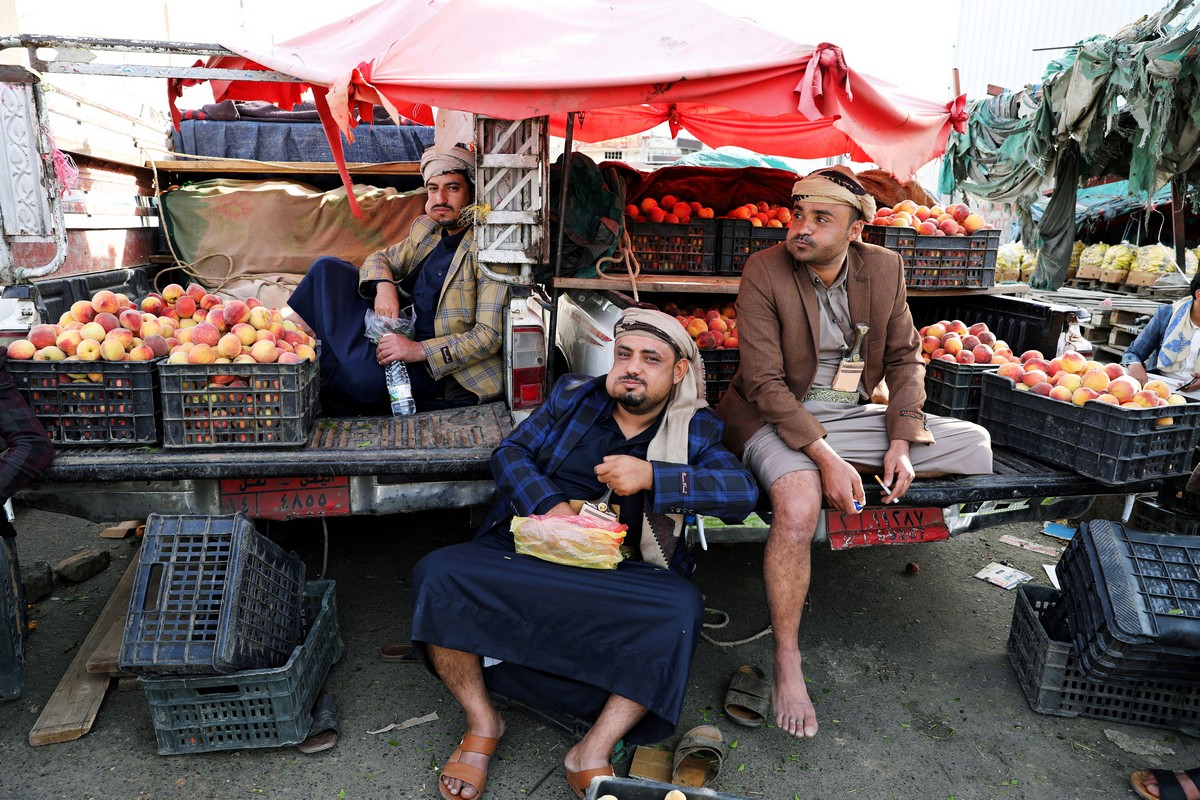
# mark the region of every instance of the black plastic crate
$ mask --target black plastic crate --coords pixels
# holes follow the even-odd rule
[[[1163,507],[1161,503],[1140,496],[1135,502],[1129,520],[1130,527],[1143,531],[1195,536],[1200,535],[1200,517],[1171,510]]]
[[[22,696],[26,689],[26,679],[24,663],[23,632],[18,622],[20,607],[23,595],[18,584],[20,571],[16,569],[15,558],[10,559],[10,547],[0,540],[0,701],[11,700]]]
[[[1135,683],[1104,682],[1084,674],[1073,644],[1050,637],[1038,618],[1062,605],[1061,593],[1048,587],[1026,584],[1018,587],[1007,649],[1011,664],[1032,709],[1038,713],[1069,717],[1082,716],[1123,723],[1176,730],[1191,736],[1200,736],[1200,688],[1159,681]]]
[[[1200,685],[1200,538],[1133,530],[1120,523],[1103,519],[1082,523],[1057,565],[1064,601],[1070,603],[1069,625],[1083,669],[1094,676],[1114,680],[1168,679],[1180,683]]]
[[[331,667],[345,653],[338,623],[334,580],[309,581],[304,597],[306,617],[310,622],[304,641],[293,649],[286,663],[277,668],[242,671],[226,676],[140,677],[149,705],[160,756],[234,749],[277,747],[297,744],[306,738],[312,721],[311,710]]]
[[[706,788],[694,788],[669,784],[651,780],[614,777],[602,777],[593,780],[585,796],[585,800],[597,800],[609,794],[619,800],[663,800],[667,793],[673,790],[680,791],[687,800],[750,800],[746,796],[730,794]]]
[[[163,359],[149,361],[41,361],[8,359],[7,368],[23,397],[55,443],[75,445],[153,444],[159,440],[158,417],[160,398],[156,369]]]
[[[716,269],[716,249],[718,233],[718,219],[695,218],[687,224],[675,223],[626,223],[630,241],[630,252],[636,257],[642,274],[683,274],[703,276],[715,275]]]
[[[867,243],[883,246],[900,254],[904,260],[905,282],[910,289],[971,288],[986,288],[994,285],[994,269],[999,245],[1000,231],[991,229],[981,230],[970,236],[944,236],[920,235],[913,228],[873,225],[864,225],[862,240]]]
[[[307,443],[315,416],[320,384],[318,362],[305,360],[294,364],[162,364],[160,370],[163,410],[163,443],[165,447],[192,448],[217,447],[230,444],[241,446],[295,446]]]
[[[1056,465],[1063,466],[1110,485],[1155,479],[1180,473],[1200,439],[1200,403],[1133,409],[1091,400],[1082,406],[1015,389],[1014,382],[991,372],[982,376],[978,422],[990,432],[993,442]]]
[[[1028,350],[1037,350],[1051,356],[1057,352],[1059,337],[1066,328],[1070,315],[1078,311],[1075,307],[1050,304],[1015,297],[999,295],[930,296],[920,293],[909,294],[908,303],[914,320],[918,320],[918,326],[942,320],[961,320],[968,326],[980,322],[985,323],[990,331],[1010,346],[1014,353],[1019,355]]]
[[[747,220],[728,218],[720,218],[719,223],[719,255],[716,266],[716,274],[721,275],[741,276],[747,258],[757,252],[780,243],[786,239],[787,228],[762,227],[754,226]]]
[[[127,615],[119,659],[121,668],[137,674],[213,674],[283,665],[301,637],[305,566],[297,554],[287,552],[257,531],[248,516],[238,513],[227,516],[149,515]]]
[[[977,419],[980,403],[982,374],[998,369],[998,365],[962,364],[935,359],[926,364],[925,378],[926,401],[923,408],[928,413],[971,421]]]
[[[740,364],[740,349],[706,350],[700,351],[704,367],[706,398],[710,406],[715,406],[729,387],[730,383]]]
[[[1182,514],[1200,517],[1200,496],[1186,491],[1186,485],[1191,474],[1190,468],[1184,474],[1164,480],[1157,497],[1158,505],[1165,509]]]

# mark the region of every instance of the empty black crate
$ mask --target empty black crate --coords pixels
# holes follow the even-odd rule
[[[736,372],[740,363],[740,349],[704,350],[700,351],[704,367],[706,395],[706,399],[711,406],[715,406],[728,388],[732,378]]]
[[[15,552],[11,550],[11,540],[0,542],[0,702],[14,699],[24,695],[26,688],[23,641],[24,632],[17,620],[21,618],[20,604],[23,600],[23,593],[20,589],[18,572],[15,560]]]
[[[1120,523],[1105,519],[1083,523],[1063,554],[1057,569],[1065,601],[1070,604],[1068,623],[1082,666],[1090,674],[1104,679],[1129,681],[1159,679],[1188,684],[1200,684],[1200,538],[1132,530]]]
[[[981,381],[983,373],[996,370],[998,366],[954,363],[935,358],[926,365],[925,378],[926,401],[923,408],[928,413],[956,418],[975,422],[980,405]]]
[[[159,389],[156,372],[159,361],[26,361],[9,359],[7,368],[23,397],[55,443],[78,445],[150,444],[158,442]]]
[[[1069,717],[1082,716],[1124,723],[1177,730],[1191,736],[1200,736],[1200,688],[1160,681],[1131,683],[1107,682],[1091,677],[1082,670],[1074,647],[1070,642],[1051,636],[1039,621],[1064,605],[1060,592],[1051,588],[1027,584],[1018,587],[1007,648],[1011,664],[1032,709],[1038,713]]]
[[[1186,473],[1164,480],[1157,497],[1158,504],[1165,509],[1187,515],[1192,515],[1200,517],[1200,496],[1186,491],[1186,485],[1191,474],[1189,470]]]
[[[1175,511],[1163,507],[1161,503],[1141,496],[1135,501],[1128,524],[1137,530],[1194,536],[1200,534],[1200,517]]]
[[[678,791],[688,800],[750,800],[744,796],[720,792],[706,788],[694,788],[663,783],[651,780],[614,777],[602,777],[594,780],[585,795],[585,800],[595,800],[607,796],[612,796],[619,800],[662,800],[670,791]]]
[[[981,230],[970,236],[947,236],[921,235],[913,228],[873,225],[868,224],[863,228],[862,241],[882,246],[900,253],[904,261],[905,283],[911,289],[964,288],[986,288],[992,286],[1000,232],[996,230]]]
[[[990,432],[993,442],[1056,465],[1063,466],[1110,485],[1155,479],[1179,473],[1195,448],[1200,437],[1200,403],[1132,409],[1098,401],[1088,401],[1082,406],[1026,391],[1017,390],[1012,380],[992,373],[982,375],[981,396],[978,422]]]
[[[715,258],[718,223],[716,219],[696,218],[686,224],[676,223],[626,223],[630,241],[630,251],[637,260],[642,274],[668,274],[715,275]]]
[[[231,515],[201,516],[152,514],[148,517],[118,661],[122,669],[141,674],[210,674],[281,666],[301,639],[305,567],[297,554],[289,553],[255,530],[251,519],[239,513]]]
[[[787,227],[763,227],[755,226],[747,220],[728,218],[720,218],[719,223],[719,257],[717,261],[716,271],[718,275],[741,275],[747,259],[756,252],[783,242],[786,238]]]

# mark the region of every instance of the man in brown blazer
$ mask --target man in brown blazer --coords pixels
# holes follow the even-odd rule
[[[815,736],[818,724],[803,676],[798,640],[801,614],[810,579],[810,548],[824,500],[841,512],[858,513],[866,500],[856,465],[882,471],[885,502],[899,502],[919,470],[924,473],[991,474],[990,438],[985,430],[968,422],[924,415],[924,370],[919,341],[906,300],[902,260],[895,252],[858,241],[865,221],[873,218],[875,204],[848,169],[840,166],[819,170],[794,184],[793,217],[785,243],[754,254],[745,265],[736,306],[741,352],[740,366],[717,410],[726,423],[725,445],[739,455],[770,495],[773,515],[764,561],[764,581],[775,640],[773,702],[777,725],[794,736]],[[884,380],[891,397],[887,405],[869,403],[871,390]]]

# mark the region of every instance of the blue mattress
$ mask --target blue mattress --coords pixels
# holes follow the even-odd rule
[[[271,161],[332,162],[333,156],[320,123],[240,120],[233,121],[185,119],[180,124],[180,131],[173,131],[174,151],[191,155]],[[346,162],[376,163],[419,160],[422,152],[434,143],[434,129],[428,126],[406,125],[360,125],[354,130],[355,140],[352,144],[343,143]]]

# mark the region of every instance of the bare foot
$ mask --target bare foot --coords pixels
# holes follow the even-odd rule
[[[443,773],[441,780],[445,785],[450,794],[469,800],[476,797],[479,793],[478,787],[459,779],[447,776]],[[499,714],[495,714],[493,719],[484,724],[475,727],[469,732],[475,735],[498,739],[504,734],[505,724]],[[475,767],[486,773],[491,755],[463,750],[459,753],[458,762],[467,765]]]
[[[813,737],[817,733],[818,725],[814,707],[811,701],[801,668],[801,659],[799,651],[791,650],[785,654],[776,653],[774,661],[774,677],[773,702],[776,723],[779,728],[796,737]]]
[[[599,752],[594,748],[589,748],[586,738],[570,749],[564,759],[564,765],[566,769],[573,773],[610,766],[611,748],[606,752]]]

